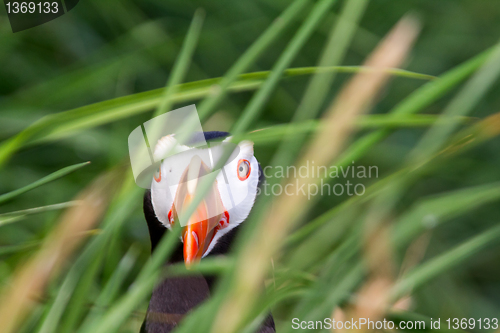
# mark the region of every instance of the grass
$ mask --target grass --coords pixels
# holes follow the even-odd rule
[[[23,125],[19,132],[0,137],[0,170],[5,190],[0,196],[0,323],[0,332],[78,333],[138,332],[152,290],[161,277],[177,274],[209,273],[219,275],[221,281],[211,299],[185,317],[176,332],[253,332],[271,308],[279,332],[292,332],[291,319],[314,320],[333,317],[405,320],[409,319],[491,317],[498,313],[498,216],[499,185],[496,154],[500,125],[493,92],[500,72],[498,44],[492,43],[437,76],[400,69],[421,55],[418,32],[425,21],[407,15],[393,28],[385,27],[378,46],[360,60],[351,50],[368,32],[358,25],[368,24],[377,5],[367,1],[295,0],[274,14],[273,6],[240,5],[267,12],[265,26],[257,19],[246,27],[259,26],[258,32],[230,62],[224,61],[224,75],[207,76],[198,48],[209,54],[215,47],[231,52],[234,30],[215,33],[212,7],[189,12],[177,37],[167,36],[164,24],[150,18],[132,2],[125,1],[113,15],[103,4],[89,3],[109,15],[106,19],[128,28],[121,40],[85,62],[36,87],[13,93],[1,101],[6,121]],[[271,196],[258,200],[239,237],[234,251],[227,257],[207,258],[188,272],[183,265],[162,268],[178,241],[179,229],[169,232],[151,256],[141,210],[143,190],[136,186],[127,160],[126,138],[129,132],[147,119],[195,101],[204,127],[223,126],[234,134],[233,141],[252,140],[262,166],[303,166],[307,161],[338,168],[358,164],[379,166],[381,177],[359,180],[367,190],[360,196]],[[145,73],[152,58],[154,72],[167,62],[169,74],[165,88],[125,89],[131,77]],[[111,73],[121,73],[110,87],[122,93],[72,104],[78,92],[98,90]],[[335,185],[343,180],[331,178],[279,179],[271,177],[267,183],[307,187],[323,181]],[[124,49],[134,50],[128,56],[143,67],[126,69],[114,54]],[[41,90],[60,87],[62,82],[69,82],[59,97],[40,97]],[[176,1],[167,9],[157,2],[148,10],[186,10]],[[35,118],[7,115],[7,110],[25,110]],[[93,144],[92,137],[102,133],[106,139]],[[303,59],[312,48],[317,60]],[[214,43],[205,49],[209,32]],[[416,87],[396,94],[405,85]],[[153,73],[157,83],[166,77]],[[90,20],[83,8],[81,20]],[[44,112],[55,105],[58,112]],[[175,50],[162,48],[163,42]],[[286,113],[286,121],[276,121]],[[88,87],[95,79],[96,89]],[[336,22],[329,22],[335,12]]]

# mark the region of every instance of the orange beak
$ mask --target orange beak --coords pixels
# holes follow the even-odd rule
[[[207,250],[211,242],[217,231],[219,223],[224,212],[224,209],[217,186],[216,180],[210,189],[186,223],[180,223],[184,225],[182,233],[184,261],[188,267],[194,263],[199,261]],[[177,219],[177,211],[183,212],[189,207],[195,196],[198,185],[202,178],[210,173],[210,169],[203,163],[199,157],[194,156],[181,178],[174,201],[174,215]]]

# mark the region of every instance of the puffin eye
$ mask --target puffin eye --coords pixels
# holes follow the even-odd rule
[[[156,182],[160,182],[161,180],[161,168],[158,168],[155,173],[154,176],[154,178]]]
[[[249,177],[251,170],[250,162],[248,160],[242,159],[238,161],[237,172],[237,173],[239,180],[243,181],[247,179]]]

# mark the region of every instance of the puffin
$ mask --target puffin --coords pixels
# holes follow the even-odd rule
[[[165,265],[184,262],[187,267],[194,265],[205,257],[225,255],[230,251],[242,224],[249,216],[264,178],[260,165],[254,155],[253,142],[243,141],[234,146],[233,154],[217,175],[216,180],[189,220],[183,223],[179,221],[180,211],[187,206],[196,192],[200,179],[212,171],[209,165],[214,163],[212,159],[215,152],[207,153],[213,141],[230,142],[230,134],[225,131],[197,132],[192,138],[193,145],[177,143],[175,134],[162,137],[157,142],[153,152],[155,159],[162,161],[153,177],[150,189],[145,192],[143,206],[149,232],[152,253],[164,235],[170,231],[176,222],[181,224],[182,228],[179,244]],[[153,291],[145,318],[140,333],[167,333],[175,329],[186,314],[209,297],[216,284],[216,277],[200,275],[169,277],[160,282]],[[270,312],[257,331],[259,333],[275,333],[275,324]],[[171,158],[161,159],[167,151],[177,153]],[[200,147],[194,143],[205,141],[208,146]],[[199,333],[206,332],[200,328]]]

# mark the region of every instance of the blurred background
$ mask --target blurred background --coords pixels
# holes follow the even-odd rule
[[[195,10],[202,7],[207,14],[185,82],[221,77],[242,54],[290,3],[282,0],[229,1],[145,0],[81,0],[76,8],[56,20],[19,33],[12,34],[3,5],[0,9],[0,141],[6,140],[45,116],[102,101],[164,87],[187,32]],[[400,18],[409,12],[421,21],[422,31],[403,69],[436,77],[494,45],[500,37],[500,3],[496,0],[378,0],[370,2],[351,43],[343,65],[359,65]],[[91,164],[55,181],[26,193],[0,205],[0,214],[8,212],[70,201],[98,175],[117,166],[129,166],[127,140],[130,131],[152,117],[152,110],[83,130],[71,131],[62,137],[31,144],[15,153],[0,170],[0,194],[20,188],[66,166],[87,161]],[[487,249],[470,261],[432,280],[415,293],[412,310],[432,318],[498,316],[500,311],[500,253],[498,246]],[[398,207],[402,211],[421,198],[466,187],[484,185],[500,180],[500,140],[496,138],[448,161],[423,177],[405,196]],[[62,212],[55,210],[29,216],[17,222],[0,224],[0,287],[5,284],[11,273],[36,251],[41,241],[54,227]],[[88,302],[92,300],[132,243],[138,254],[128,282],[138,273],[150,254],[149,236],[142,211],[142,203],[139,199],[110,246],[108,261],[89,289]],[[438,227],[430,233],[425,256],[430,258],[497,224],[500,213],[498,201],[454,217],[458,221]],[[395,171],[426,129],[420,128],[405,128],[396,131],[369,151],[356,165],[378,165],[380,179]],[[251,130],[289,122],[309,81],[309,75],[283,79]],[[204,130],[229,130],[254,92],[231,93],[203,125]],[[316,66],[332,24],[336,23],[339,4],[321,23],[293,63],[292,67]],[[372,112],[383,114],[427,81],[395,76],[384,90]],[[249,72],[270,70],[306,15],[305,11],[258,60]],[[500,110],[500,83],[497,82],[469,115],[481,119]],[[310,220],[347,198],[343,197],[323,197],[309,214]],[[256,147],[255,154],[262,166],[267,165],[278,144],[270,143]],[[148,302],[144,302],[124,330],[132,332],[139,326]],[[439,114],[453,95],[448,94],[424,110],[426,114]],[[332,97],[352,74],[338,74],[331,90]],[[286,317],[286,304],[276,311],[277,322]],[[58,279],[39,303],[49,301]],[[175,104],[178,108],[193,102]],[[126,282],[120,292],[126,293]]]

